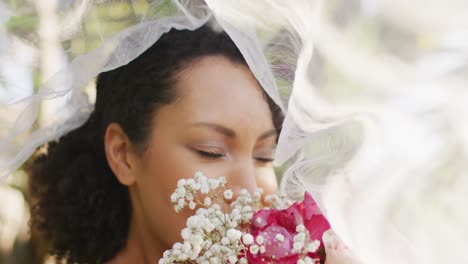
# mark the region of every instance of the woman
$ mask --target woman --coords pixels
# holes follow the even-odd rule
[[[178,179],[189,177],[199,170],[211,177],[226,176],[230,188],[237,192],[243,188],[251,190],[261,187],[266,193],[276,192],[277,184],[271,161],[282,121],[281,111],[265,93],[249,69],[241,54],[227,34],[213,31],[206,25],[194,31],[185,30],[166,33],[152,47],[127,65],[99,75],[97,82],[97,96],[95,110],[86,124],[48,145],[47,153],[37,156],[31,166],[31,190],[34,200],[32,207],[32,225],[43,233],[50,243],[51,253],[72,263],[155,263],[172,244],[180,239],[179,233],[191,211],[179,215],[174,212],[169,199]]]

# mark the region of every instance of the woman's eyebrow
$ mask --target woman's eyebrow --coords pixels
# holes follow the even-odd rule
[[[192,126],[201,127],[207,127],[212,129],[231,138],[235,138],[237,136],[236,135],[235,131],[231,129],[221,125],[215,123],[205,122],[197,122],[192,124]],[[263,140],[269,137],[278,135],[276,129],[271,129],[261,134],[258,138],[258,140]]]
[[[227,137],[234,138],[236,137],[236,132],[235,134],[234,130],[228,128],[218,124],[206,122],[195,122],[197,123],[193,123],[192,126],[201,127],[207,127],[212,129],[227,136]]]
[[[269,130],[263,133],[259,136],[258,140],[263,140],[267,138],[272,136],[276,136],[277,135],[277,131],[276,129],[273,129]]]

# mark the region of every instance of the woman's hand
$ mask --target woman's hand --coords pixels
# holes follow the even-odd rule
[[[362,262],[357,259],[357,258],[338,236],[334,232],[334,231],[330,229],[323,234],[323,241],[325,249],[326,255],[326,259],[325,264],[361,264]]]

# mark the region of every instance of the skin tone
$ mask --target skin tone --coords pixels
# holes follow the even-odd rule
[[[118,124],[110,124],[105,133],[105,147],[107,159],[118,180],[129,188],[132,207],[132,214],[129,235],[126,247],[109,263],[157,263],[163,252],[181,239],[180,231],[185,225],[186,219],[195,212],[188,210],[176,214],[170,201],[170,196],[174,190],[179,179],[191,177],[196,171],[201,171],[209,177],[226,176],[228,188],[232,188],[236,196],[242,188],[252,191],[260,187],[268,194],[277,192],[277,184],[271,162],[277,137],[268,105],[255,78],[246,66],[234,63],[223,57],[217,56],[209,56],[198,60],[178,74],[178,81],[176,87],[179,97],[174,103],[161,107],[154,116],[152,129],[144,153],[138,153]]]

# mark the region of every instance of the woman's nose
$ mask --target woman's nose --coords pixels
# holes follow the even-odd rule
[[[232,167],[227,176],[227,189],[231,189],[233,192],[233,200],[235,200],[239,195],[242,189],[245,189],[251,193],[258,189],[256,173],[256,169],[251,159],[250,160],[246,160],[238,162],[235,166]]]

